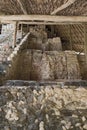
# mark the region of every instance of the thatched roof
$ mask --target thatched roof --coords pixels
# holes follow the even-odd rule
[[[87,0],[0,0],[0,14],[25,14],[23,13],[30,14],[50,14],[56,9],[60,7],[64,4],[68,2],[69,1],[75,1],[70,5],[68,6],[64,9],[63,9],[56,14],[61,15],[87,15]]]

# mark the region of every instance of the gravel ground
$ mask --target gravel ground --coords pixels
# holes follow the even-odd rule
[[[61,89],[59,85],[38,86],[13,86],[9,85],[11,86],[4,86],[0,88],[0,130],[87,130],[87,89],[83,87],[78,87],[72,86],[74,87],[67,88],[67,86],[63,86],[65,87]]]

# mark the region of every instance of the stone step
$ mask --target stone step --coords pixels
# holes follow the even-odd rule
[[[12,63],[12,66],[9,71],[8,75],[8,79],[19,80],[46,80],[44,81],[48,80],[65,79],[81,79],[80,72],[79,64],[77,58],[77,56],[74,51],[56,52],[58,51],[47,51],[43,52],[39,50],[32,50],[28,49],[30,50],[22,50],[16,57]]]
[[[33,88],[34,90],[35,86],[38,86],[38,89],[40,86],[47,87],[45,86],[50,86],[51,88],[51,84],[52,85],[56,87],[63,88],[73,88],[71,89],[76,88],[82,87],[87,88],[87,81],[85,80],[64,80],[62,79],[58,81],[32,81],[18,80],[7,80],[5,84],[5,86],[15,86],[13,87],[18,86],[29,86]]]

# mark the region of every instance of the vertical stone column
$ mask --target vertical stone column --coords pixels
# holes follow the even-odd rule
[[[17,28],[18,22],[15,22],[14,24],[14,28],[13,39],[13,43],[12,48],[15,48],[16,44],[16,40],[17,32]]]
[[[23,24],[21,24],[21,36],[23,39]]]

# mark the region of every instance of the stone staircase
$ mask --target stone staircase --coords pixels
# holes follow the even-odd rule
[[[8,80],[30,80],[43,81],[41,80],[47,81],[52,80],[50,81],[61,80],[72,80],[81,79],[79,64],[77,58],[77,56],[74,51],[62,51],[62,46],[61,39],[58,37],[51,38],[47,38],[47,34],[45,31],[38,29],[36,30],[33,28],[30,29],[30,34],[27,39],[25,43],[21,46],[19,52],[12,62],[12,65],[8,72]]]
[[[28,33],[21,42],[14,50],[12,54],[7,58],[10,63],[10,68],[6,72],[6,84],[0,88],[0,130],[86,130],[87,128],[87,81],[83,81],[79,79],[81,79],[79,66],[77,56],[74,51],[62,51],[62,46],[61,41],[59,37],[48,39],[45,32],[45,36],[40,30],[36,31],[32,29],[31,33]],[[35,81],[29,81],[33,79]]]
[[[25,41],[26,41],[27,37],[29,34],[30,33],[26,34],[26,36],[21,40],[20,44],[17,44],[17,45],[14,49],[10,47],[7,43],[8,43],[8,39],[5,38],[5,40],[3,36],[0,38],[2,38],[0,42],[3,40],[5,41],[3,44],[3,41],[1,45],[0,43],[0,84],[1,86],[6,79],[8,74],[8,71],[11,66],[12,62],[14,59],[14,57],[16,57],[20,49],[20,48]],[[19,36],[18,38],[17,36],[17,42],[18,40]],[[7,36],[5,35],[4,35],[5,37]]]

